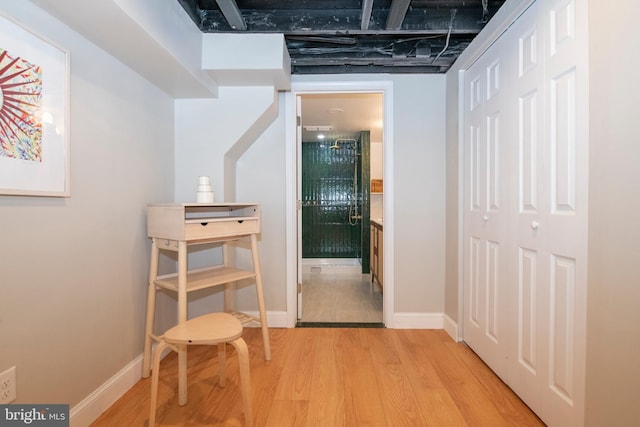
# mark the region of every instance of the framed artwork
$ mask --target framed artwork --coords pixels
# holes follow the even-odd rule
[[[0,16],[0,194],[7,195],[70,197],[69,95],[69,55],[67,51],[51,43],[5,16]]]

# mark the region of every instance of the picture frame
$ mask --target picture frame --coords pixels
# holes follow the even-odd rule
[[[70,197],[70,140],[69,133],[70,63],[69,52],[30,30],[7,16],[0,14],[0,195],[64,197]]]

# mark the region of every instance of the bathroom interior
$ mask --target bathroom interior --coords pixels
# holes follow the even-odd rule
[[[383,312],[381,263],[382,253],[378,243],[382,241],[383,221],[383,151],[382,147],[383,103],[382,93],[315,93],[301,95],[301,144],[299,188],[301,205],[301,296],[298,300],[298,326],[355,326],[382,327]]]

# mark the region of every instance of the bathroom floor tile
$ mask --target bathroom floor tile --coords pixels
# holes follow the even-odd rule
[[[372,287],[370,274],[355,273],[346,269],[322,267],[319,272],[317,268],[310,272],[303,272],[302,290],[303,308],[301,322],[376,323],[382,323],[383,318],[382,311],[382,295],[380,287],[376,284]]]

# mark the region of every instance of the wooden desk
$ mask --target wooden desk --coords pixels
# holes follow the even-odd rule
[[[212,204],[184,203],[182,204],[150,204],[147,209],[147,223],[148,235],[152,240],[143,362],[143,378],[150,376],[151,349],[153,341],[160,340],[153,332],[155,309],[156,289],[161,288],[176,292],[178,300],[178,314],[177,322],[181,323],[187,321],[187,294],[192,291],[223,285],[225,286],[225,311],[229,311],[245,325],[255,322],[259,324],[262,330],[265,360],[271,360],[270,347],[256,235],[260,233],[260,208],[259,204],[235,203],[218,203]],[[257,300],[259,309],[259,318],[235,311],[231,312],[233,283],[243,279],[255,279]],[[221,242],[223,246],[223,264],[195,270],[188,270],[188,246],[214,242]],[[228,242],[246,238],[250,239],[253,265],[253,270],[236,269],[230,262]],[[178,266],[176,274],[158,275],[158,266],[159,254],[162,250],[178,252]],[[186,382],[186,346],[179,351],[179,403],[183,405],[187,403]]]

